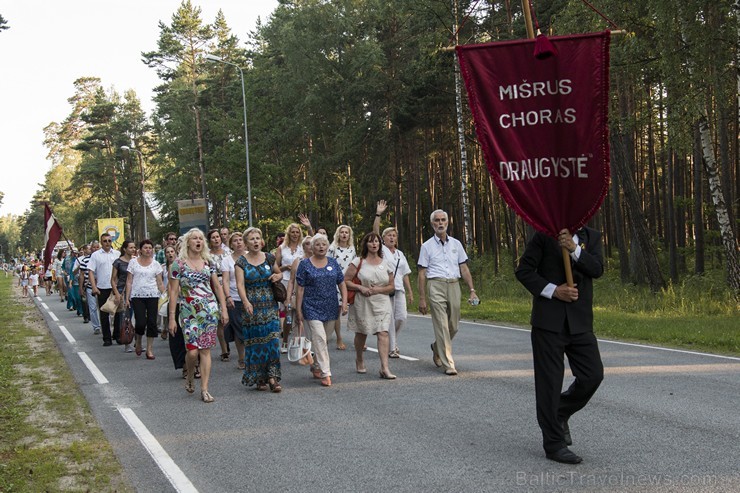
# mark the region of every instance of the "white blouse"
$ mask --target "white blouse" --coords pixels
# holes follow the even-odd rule
[[[132,258],[128,266],[127,272],[132,275],[132,284],[130,298],[158,298],[160,295],[156,280],[157,275],[162,274],[162,266],[155,259],[147,266],[143,266],[138,263],[138,258]]]

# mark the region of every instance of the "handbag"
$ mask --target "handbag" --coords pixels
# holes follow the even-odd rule
[[[116,305],[115,296],[112,292],[106,301],[100,308],[100,310],[106,313],[110,314],[114,314],[120,311],[124,311],[121,308],[122,303]],[[123,301],[123,299],[120,300]]]
[[[272,282],[271,285],[273,296],[276,301],[282,303],[286,301],[287,297],[287,289],[280,280],[279,282]]]
[[[361,284],[359,277],[359,272],[361,268],[363,259],[361,258],[356,271],[355,275],[351,281],[352,283],[357,284]],[[355,300],[355,296],[357,292],[356,290],[348,290],[347,299],[349,305],[353,304]]]
[[[129,316],[125,315],[122,322],[117,342],[122,345],[130,344],[133,340],[135,331],[134,326]]]
[[[310,340],[303,335],[303,324],[299,324],[298,335],[290,337],[288,347],[288,359],[291,364],[312,365],[313,363],[313,358],[311,354],[311,350],[312,344]]]
[[[400,263],[400,259],[401,258],[397,259],[397,262],[394,273],[394,280],[397,273]],[[392,298],[395,296],[395,286],[393,291],[390,293],[389,292],[389,297]]]
[[[278,281],[279,282],[272,282],[271,287],[273,295],[274,300],[280,303],[284,303],[287,298],[287,288],[282,282]],[[271,266],[275,265],[275,256],[269,252],[265,254],[266,262]]]

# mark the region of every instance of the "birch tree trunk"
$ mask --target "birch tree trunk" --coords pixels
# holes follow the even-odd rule
[[[460,183],[465,235],[465,243],[466,249],[469,253],[472,245],[472,227],[470,215],[470,207],[468,191],[468,168],[464,129],[464,123],[462,107],[462,87],[459,62],[456,50],[454,53],[454,74],[456,107],[457,130],[460,149],[461,169]],[[455,20],[454,24],[455,44],[459,44],[458,31],[458,2],[455,0],[453,5]]]
[[[706,109],[704,109],[698,122],[701,139],[704,161],[704,167],[706,172],[711,197],[715,207],[715,211],[720,230],[722,242],[725,252],[728,283],[735,293],[736,298],[740,293],[740,266],[738,262],[738,247],[736,237],[733,231],[725,201],[712,145]]]

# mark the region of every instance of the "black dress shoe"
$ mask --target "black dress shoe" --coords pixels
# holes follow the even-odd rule
[[[109,339],[107,342],[106,340],[103,344],[104,347],[111,346],[112,346],[112,343]]]
[[[564,438],[565,444],[569,446],[573,444],[572,439],[569,428],[568,421],[566,420],[560,420],[560,423],[563,429],[564,434]]]
[[[566,447],[565,447],[555,452],[546,454],[546,457],[551,460],[561,463],[570,464],[577,464],[582,462],[582,458],[571,451]]]

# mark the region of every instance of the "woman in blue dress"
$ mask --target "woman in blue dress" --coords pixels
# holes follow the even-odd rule
[[[242,383],[248,386],[256,385],[258,390],[266,390],[268,384],[271,391],[277,393],[281,391],[280,344],[280,327],[278,305],[274,298],[271,285],[281,281],[283,276],[275,264],[275,259],[272,254],[263,252],[264,243],[261,232],[258,228],[250,227],[245,231],[243,236],[247,252],[237,260],[235,272],[239,296],[244,306],[244,316],[242,320],[242,327],[245,350],[245,367],[242,379]]]
[[[327,334],[334,330],[335,322],[338,318],[341,309],[342,314],[347,314],[347,292],[341,267],[334,258],[326,257],[329,246],[328,238],[322,234],[316,234],[312,239],[312,256],[300,262],[296,275],[296,281],[298,285],[296,306],[298,323],[307,322],[311,333],[312,348],[315,352],[318,369],[314,369],[314,376],[321,379],[321,385],[326,387],[331,386],[331,374],[327,338]],[[336,295],[338,285],[341,295],[341,305],[338,306]]]

